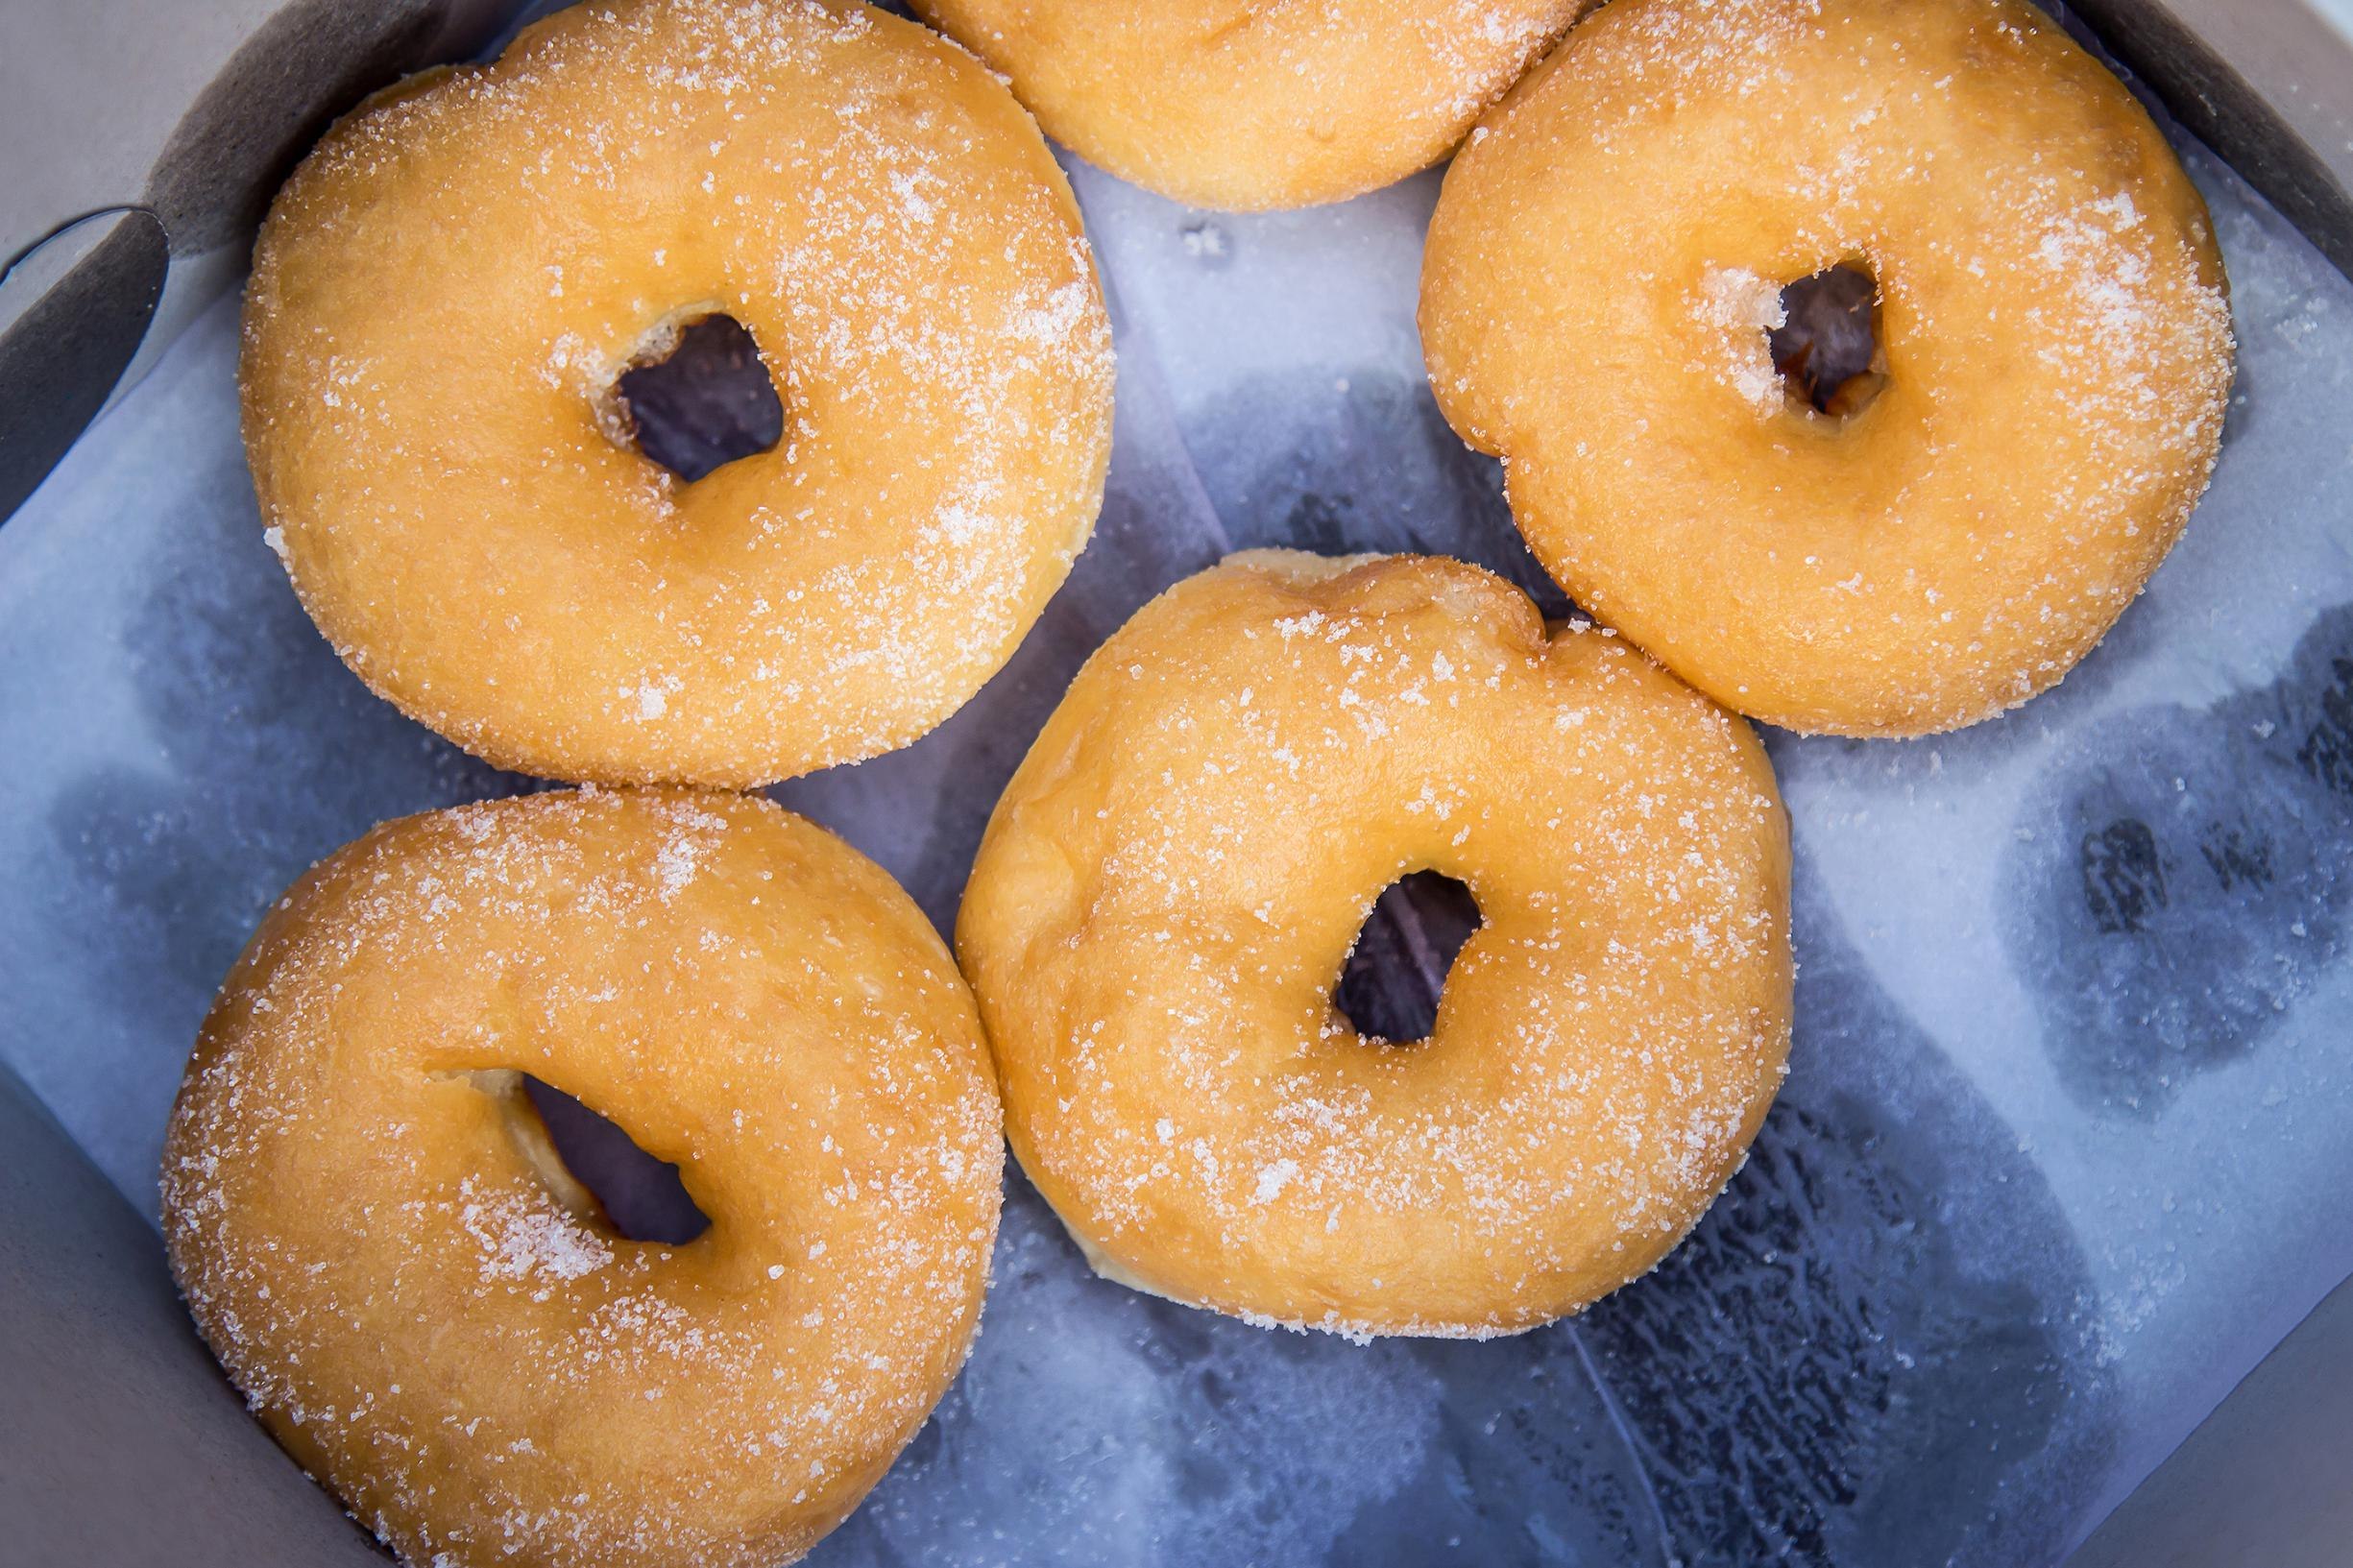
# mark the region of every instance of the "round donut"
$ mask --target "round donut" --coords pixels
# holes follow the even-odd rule
[[[984,67],[924,28],[848,0],[619,0],[559,12],[525,31],[493,65],[425,73],[372,100],[331,131],[280,192],[261,232],[246,301],[241,372],[245,438],[269,538],[324,634],[372,688],[454,741],[502,766],[578,781],[755,785],[902,746],[944,719],[1001,666],[1066,575],[1098,513],[1107,460],[1113,374],[1107,322],[1077,207],[1034,124]],[[746,328],[782,406],[781,441],[688,483],[640,452],[615,383],[711,314]]]
[[[2022,0],[1618,0],[1587,22],[1476,131],[1447,174],[1425,252],[1419,319],[1432,382],[1443,413],[1470,445],[1506,458],[1511,508],[1536,554],[1577,602],[1727,707],[1796,730],[1872,737],[1942,732],[1984,719],[2054,685],[2113,625],[2178,537],[2215,465],[2232,379],[2234,348],[2221,262],[2203,203],[2140,105],[2053,21]],[[1784,287],[1846,266],[1876,281],[1884,384],[1859,411],[1822,414],[1784,386],[1767,334],[1784,324]]]
[[[1142,0],[1108,16],[1101,0],[912,0],[913,9],[1008,75],[1013,89],[1057,141],[1123,179],[1193,205],[1232,210],[1289,208],[1339,201],[1393,182],[1444,158],[1474,121],[1593,0],[1324,0],[1305,5],[1254,0]]]
[[[1015,1154],[1100,1272],[1148,1291],[1256,1320],[1347,1334],[1482,1337],[1521,1331],[1576,1310],[1649,1269],[1693,1225],[1738,1165],[1783,1076],[1791,1021],[1787,828],[1769,763],[1750,730],[1611,635],[1578,623],[1550,636],[1528,597],[1478,568],[1440,558],[1330,558],[1265,550],[1236,555],[1151,601],[1089,661],[1014,777],[987,827],[958,924],[958,950],[989,1030]],[[1361,1038],[1332,1001],[1350,947],[1384,886],[1425,868],[1468,883],[1483,918],[1445,979],[1430,1038],[1398,1046]]]
[[[938,935],[886,874],[823,831],[756,797],[610,791],[550,794],[427,813],[383,825],[303,876],[266,918],[204,1025],[169,1126],[160,1174],[171,1266],[203,1335],[277,1439],[404,1561],[422,1568],[765,1568],[801,1555],[873,1485],[954,1379],[975,1333],[1001,1199],[1001,1118],[976,1009]],[[526,1073],[607,1114],[679,1175],[711,1227],[681,1246],[627,1241],[561,1167],[519,1089]]]

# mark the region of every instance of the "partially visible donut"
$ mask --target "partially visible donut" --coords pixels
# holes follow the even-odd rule
[[[1388,184],[1443,159],[1471,124],[1592,0],[1142,0],[1106,7],[1098,0],[913,0],[914,9],[1007,73],[1016,93],[1055,138],[1113,174],[1193,205],[1240,210],[1296,207],[1333,202]]]
[[[320,628],[370,687],[443,735],[503,766],[569,779],[757,785],[905,745],[955,711],[1004,663],[1066,574],[1098,512],[1107,459],[1112,374],[1107,323],[1076,205],[1033,122],[979,63],[924,28],[850,0],[619,0],[561,11],[524,32],[494,65],[426,73],[373,100],[330,131],[279,194],[260,236],[246,303],[242,380],[246,440],[268,533]],[[656,462],[619,382],[718,315],[749,336],[731,335],[738,372],[763,371],[766,448],[687,481]],[[707,397],[697,410],[733,423],[735,404]]]
[[[1607,634],[1579,624],[1550,636],[1525,594],[1475,567],[1431,557],[1325,559],[1270,550],[1235,556],[1148,603],[1082,669],[997,805],[958,921],[958,953],[978,993],[1020,1163],[1102,1272],[1150,1291],[1253,1319],[1346,1333],[1482,1336],[1519,1331],[1573,1311],[1650,1268],[1697,1220],[1740,1161],[1781,1081],[1791,1022],[1787,829],[1769,763],[1749,729]],[[1427,868],[1467,882],[1484,918],[1445,978],[1430,1038],[1396,1046],[1362,1038],[1333,1005],[1335,983],[1375,896],[1404,875]]]
[[[1866,736],[1936,733],[1982,720],[2052,686],[2102,638],[2177,539],[2216,463],[2232,379],[2233,340],[2221,260],[2203,202],[2146,112],[2057,23],[2022,0],[1617,0],[1578,29],[1473,134],[1448,172],[1428,240],[1419,310],[1423,344],[1440,406],[1468,442],[1506,459],[1511,507],[1535,552],[1574,599],[1721,703],[1790,729]],[[1878,299],[1880,365],[1855,367],[1873,401],[1787,388],[1789,284],[1859,276]]]
[[[952,1381],[975,1333],[1001,1197],[999,1107],[973,1001],[931,925],[885,873],[823,831],[756,797],[611,792],[544,795],[430,813],[386,824],[312,869],[271,911],[206,1019],[169,1126],[160,1176],[170,1262],[200,1329],[278,1440],[414,1568],[765,1568],[802,1554],[870,1489]],[[628,1242],[602,1223],[560,1167],[517,1086],[525,1073],[599,1108],[679,1173],[711,1228],[682,1246]]]

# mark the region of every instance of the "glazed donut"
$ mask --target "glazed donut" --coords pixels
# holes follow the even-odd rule
[[[976,1329],[1001,1197],[1000,1113],[976,1011],[936,932],[884,872],[821,830],[758,798],[681,792],[550,794],[428,813],[383,825],[306,874],[268,915],[206,1022],[170,1122],[162,1164],[163,1226],[173,1270],[202,1333],[277,1439],[404,1561],[420,1568],[761,1568],[795,1557],[855,1507],[957,1374]],[[525,1073],[611,1114],[652,1155],[673,1163],[710,1229],[679,1246],[627,1241],[599,1218],[516,1089]]]
[[[1580,1308],[1649,1269],[1696,1221],[1741,1160],[1782,1079],[1791,1021],[1787,828],[1768,760],[1748,729],[1610,635],[1578,623],[1551,637],[1525,594],[1476,567],[1431,557],[1333,559],[1262,550],[1234,556],[1151,601],[1087,663],[1007,787],[986,830],[958,920],[958,949],[989,1032],[1016,1156],[1100,1272],[1151,1292],[1266,1322],[1348,1334],[1481,1337],[1522,1331]],[[1422,868],[1467,882],[1484,919],[1446,977],[1429,1039],[1401,1047],[1361,1038],[1332,1001],[1350,946],[1383,887]]]
[[[283,188],[262,230],[246,300],[241,374],[246,442],[267,530],[312,617],[362,679],[411,715],[500,766],[579,780],[754,785],[907,744],[958,708],[1009,656],[1087,540],[1105,478],[1112,376],[1107,323],[1075,203],[1031,120],[977,61],[923,28],[850,0],[622,0],[560,12],[529,29],[491,66],[429,72],[376,97],[332,130]],[[622,378],[651,369],[705,321],[722,326],[727,374],[751,377],[773,446],[690,481],[660,464]],[[686,412],[728,430],[739,404],[709,392]]]
[[[2134,98],[2051,20],[2019,0],[1620,0],[1589,20],[1477,130],[1448,172],[1429,236],[1419,305],[1423,345],[1440,406],[1466,441],[1506,459],[1511,508],[1536,554],[1577,602],[1727,707],[1796,730],[1865,736],[1942,732],[1984,719],[2054,685],[2113,625],[2178,537],[2217,461],[2235,354],[2221,262],[2202,201]],[[1783,373],[1793,295],[1844,277],[1877,297],[1879,360],[1837,386],[1878,390],[1867,403],[1797,396]]]
[[[1296,207],[1336,201],[1394,182],[1444,158],[1475,119],[1593,0],[1322,0],[1309,6],[1255,0],[1146,0],[1107,16],[1099,0],[912,0],[915,10],[1008,75],[1013,89],[1055,138],[1121,178],[1195,206],[1245,210]]]

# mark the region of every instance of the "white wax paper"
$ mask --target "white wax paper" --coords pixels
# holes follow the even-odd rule
[[[2185,540],[2113,636],[2054,693],[1966,734],[1903,745],[1769,736],[1796,829],[1800,1010],[1791,1081],[1748,1168],[1685,1250],[1580,1321],[1489,1345],[1348,1344],[1260,1331],[1096,1282],[1017,1176],[981,1348],[935,1421],[820,1561],[956,1563],[1337,1561],[2024,1563],[2056,1560],[2352,1267],[2353,1028],[2353,289],[2225,168],[2186,145],[2227,253],[2244,357],[2221,470]],[[214,986],[268,902],[305,865],[380,818],[518,787],[371,698],[312,632],[261,537],[235,428],[233,301],[222,300],[80,445],[0,540],[0,1049],[135,1205],[152,1214],[158,1140],[185,1051]],[[1493,465],[1462,449],[1426,395],[1413,321],[1419,246],[1438,176],[1319,212],[1247,218],[1191,212],[1073,164],[1113,306],[1121,356],[1116,457],[1098,539],[1012,663],[967,710],[911,749],[776,791],[882,860],[947,929],[987,808],[1079,661],[1147,596],[1239,544],[1451,551],[1505,571],[1559,607],[1511,528]]]

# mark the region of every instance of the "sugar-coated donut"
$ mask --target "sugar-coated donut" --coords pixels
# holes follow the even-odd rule
[[[1296,207],[1341,200],[1395,181],[1443,158],[1473,122],[1593,0],[1318,0],[1308,5],[1265,0],[1143,0],[1107,7],[1099,0],[913,0],[914,9],[1007,73],[1014,90],[1057,141],[1124,179],[1195,205],[1240,210]]]
[[[320,628],[373,688],[463,746],[505,766],[570,779],[754,785],[907,744],[955,711],[1003,663],[1066,574],[1099,510],[1107,455],[1112,375],[1107,322],[1076,205],[1033,122],[979,62],[922,27],[850,0],[618,0],[560,12],[524,32],[494,65],[427,73],[375,99],[330,132],[279,194],[260,237],[246,304],[242,379],[246,439],[269,536]],[[688,484],[640,453],[614,398],[617,377],[708,312],[747,327],[784,405],[782,442]]]
[[[1551,637],[1525,594],[1476,567],[1435,558],[1325,558],[1264,550],[1238,555],[1153,599],[1088,662],[1011,782],[988,825],[958,923],[958,949],[990,1033],[1015,1154],[1100,1271],[1150,1291],[1263,1321],[1346,1333],[1482,1336],[1520,1331],[1577,1309],[1651,1267],[1695,1222],[1741,1160],[1782,1079],[1791,1021],[1787,827],[1768,760],[1748,728],[1609,635],[1581,624]],[[1385,885],[1421,868],[1467,882],[1484,918],[1446,977],[1430,1039],[1400,1047],[1361,1039],[1332,999],[1359,927]]]
[[[1426,252],[1419,317],[1433,384],[1444,414],[1472,446],[1505,456],[1513,512],[1538,556],[1576,600],[1720,703],[1791,729],[1868,736],[1936,733],[1980,720],[2051,687],[2104,636],[2178,537],[2215,465],[2232,378],[2234,348],[2221,261],[2203,203],[2141,106],[2052,20],[2022,0],[1617,0],[1585,23],[1476,130],[1447,174]],[[1839,418],[1788,396],[1767,345],[1788,285],[1843,265],[1876,277],[1885,380],[1874,401]]]
[[[887,875],[819,828],[751,796],[590,791],[431,812],[381,826],[303,877],[270,914],[230,977],[200,1037],[167,1132],[161,1184],[169,1259],[200,1329],[278,1440],[415,1568],[765,1568],[801,1555],[868,1491],[951,1383],[976,1329],[1001,1197],[999,1107],[973,1001],[935,931]],[[629,1242],[596,1219],[517,1093],[519,1073],[540,1077],[614,1118],[648,1152],[675,1164],[711,1228],[678,1247]]]

